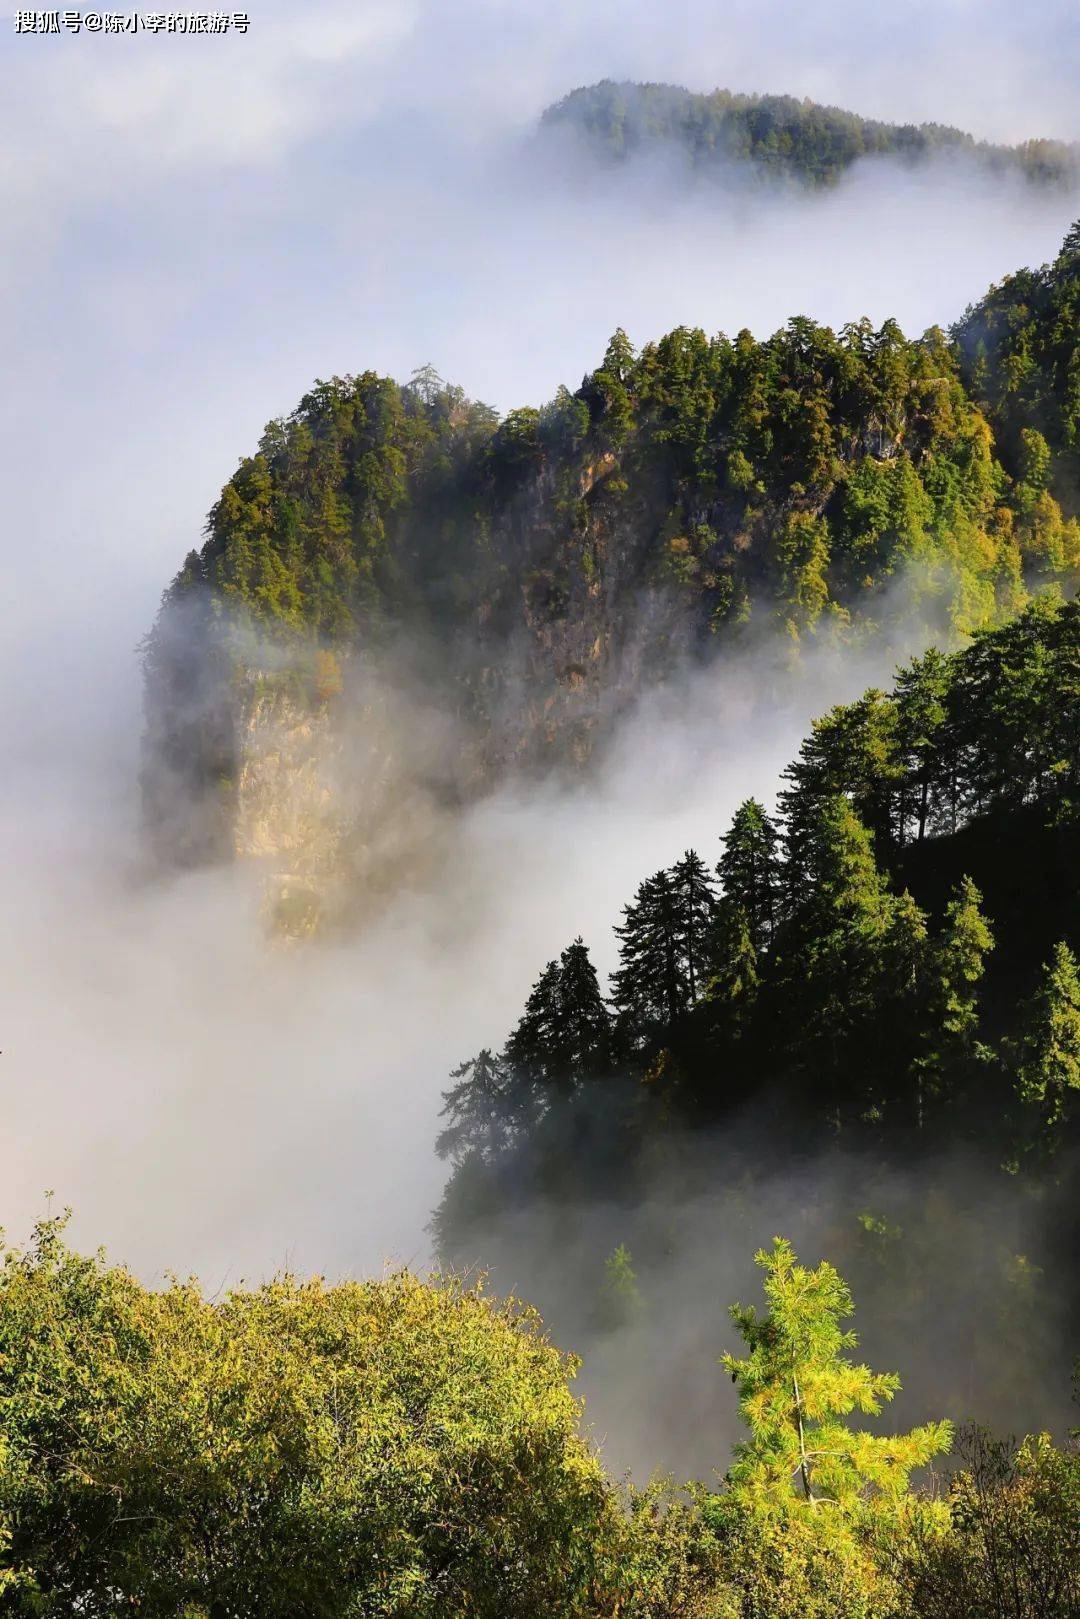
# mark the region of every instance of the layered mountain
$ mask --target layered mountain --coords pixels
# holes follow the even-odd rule
[[[740,172],[816,186],[831,185],[862,157],[888,156],[914,165],[938,156],[960,157],[994,173],[1015,173],[1036,184],[1075,185],[1080,175],[1080,152],[1075,145],[1040,138],[1012,146],[979,141],[962,130],[938,123],[898,124],[871,119],[843,109],[783,95],[738,94],[724,88],[701,94],[672,84],[604,81],[577,89],[545,110],[541,130],[569,132],[598,160],[622,163],[652,151],[666,150],[683,156],[696,171]]]
[[[895,324],[851,323],[838,333],[800,317],[766,340],[679,328],[636,352],[621,331],[576,391],[499,416],[425,368],[404,385],[369,372],[317,383],[289,416],[271,423],[214,503],[202,547],[191,552],[167,593],[147,647],[147,818],[162,849],[185,858],[255,852],[306,875],[366,859],[373,827],[401,821],[401,748],[411,748],[408,801],[418,813],[478,791],[507,769],[581,765],[609,732],[612,720],[646,687],[757,633],[777,633],[792,652],[827,639],[897,643],[958,637],[1007,618],[1043,587],[1072,587],[1080,562],[1076,301],[1080,284],[1080,237],[1074,230],[1054,264],[1010,279],[970,312],[955,332],[907,339]]]

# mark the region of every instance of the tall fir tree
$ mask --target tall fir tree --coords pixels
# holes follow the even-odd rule
[[[778,917],[780,890],[779,831],[758,800],[748,799],[740,805],[723,840],[723,851],[717,869],[725,896],[737,906],[745,917],[753,950],[759,955],[770,947]]]
[[[1033,1118],[1033,1142],[1043,1157],[1053,1157],[1069,1127],[1080,1090],[1080,972],[1075,954],[1064,941],[1057,942],[1050,961],[1044,967],[1042,984],[1026,1011],[1017,1076],[1017,1093]]]
[[[987,954],[994,949],[994,937],[981,908],[981,894],[972,880],[964,876],[947,904],[943,929],[929,953],[921,1048],[914,1065],[916,1126],[922,1129],[930,1111],[967,1100],[976,1071],[984,1068],[989,1053],[979,1040],[978,987],[984,975]]]
[[[512,1075],[511,1085],[519,1093],[533,1092],[538,1098],[554,1078],[555,1056],[559,1038],[559,964],[553,960],[548,962],[530,991],[522,1015],[507,1041],[501,1059]]]
[[[871,836],[845,797],[826,797],[807,820],[800,857],[805,867],[795,906],[778,936],[773,998],[783,1050],[813,1090],[805,1102],[835,1130],[879,1107],[879,1076],[872,1065],[879,1033],[875,1022],[882,979],[887,969],[887,944],[895,907],[887,882],[876,866]]]
[[[436,1139],[436,1150],[440,1158],[449,1158],[456,1164],[473,1155],[486,1163],[494,1162],[507,1147],[512,1128],[511,1101],[506,1070],[497,1057],[486,1047],[475,1057],[462,1064],[449,1075],[456,1083],[444,1093],[441,1114],[448,1122]]]
[[[920,658],[914,658],[898,671],[896,682],[897,728],[896,746],[904,773],[899,792],[898,824],[901,846],[912,840],[920,844],[924,841],[942,797],[941,767],[943,734],[948,712],[946,702],[950,672],[949,659],[938,650],[931,648]]]
[[[587,948],[580,937],[563,951],[558,960],[549,962],[532,988],[521,1017],[507,1042],[501,1059],[511,1075],[511,1089],[522,1096],[530,1092],[537,1104],[545,1104],[554,1095],[569,1096],[583,1080],[606,1069],[611,1055],[611,1017]]]
[[[682,949],[677,902],[669,872],[661,870],[640,885],[633,902],[624,908],[624,922],[614,929],[619,940],[620,965],[613,976],[613,1001],[634,1042],[645,1045],[660,1030],[677,1024],[688,1006],[689,991],[682,965]]]
[[[689,849],[672,869],[670,875],[673,899],[676,910],[680,947],[680,964],[688,1003],[693,1006],[703,993],[709,977],[710,955],[715,925],[716,895],[705,864],[693,849]]]
[[[706,1000],[726,1009],[729,1014],[733,1033],[740,1033],[753,1005],[760,982],[759,958],[748,913],[741,903],[725,894],[717,903],[712,950],[712,973],[706,989]]]
[[[607,1069],[611,1054],[611,1015],[599,985],[597,973],[586,946],[579,935],[560,955],[556,984],[558,1017],[555,1042],[551,1059],[552,1079],[561,1090],[570,1090],[586,1079],[602,1073]]]

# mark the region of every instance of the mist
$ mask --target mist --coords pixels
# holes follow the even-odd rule
[[[425,1227],[446,1176],[432,1149],[449,1068],[505,1036],[541,966],[580,932],[604,972],[615,965],[614,923],[642,877],[693,843],[715,862],[719,836],[739,802],[753,792],[769,800],[812,715],[888,671],[884,653],[873,662],[826,651],[794,667],[767,637],[755,650],[647,694],[614,732],[597,773],[580,782],[510,780],[463,811],[437,804],[417,786],[443,761],[446,720],[397,691],[393,772],[381,789],[394,812],[373,838],[365,869],[376,878],[393,862],[397,882],[350,932],[303,944],[276,937],[267,920],[267,873],[255,862],[164,876],[142,852],[136,787],[139,751],[124,726],[84,735],[82,748],[58,753],[55,733],[4,783],[0,820],[5,849],[3,957],[6,1125],[0,1145],[8,1229],[16,1236],[43,1207],[46,1187],[75,1208],[78,1239],[106,1243],[145,1274],[192,1269],[217,1280],[262,1274],[278,1265],[361,1274],[392,1264],[428,1265],[432,1243]]]
[[[3,571],[0,1010],[2,1224],[21,1238],[52,1192],[75,1209],[74,1240],[107,1247],[147,1277],[198,1270],[211,1288],[287,1265],[337,1275],[430,1261],[428,1221],[445,1177],[433,1151],[440,1094],[452,1065],[506,1036],[541,965],[580,932],[604,971],[614,963],[612,924],[640,878],[694,844],[711,864],[730,813],[749,792],[769,801],[813,714],[889,674],[889,660],[829,659],[786,672],[769,646],[645,697],[585,783],[507,783],[462,813],[430,809],[422,868],[354,935],[297,947],[267,937],[262,873],[246,865],[163,878],[145,864],[138,833],[139,641],[222,483],[271,417],[290,411],[315,377],[373,368],[403,379],[424,362],[500,409],[544,400],[598,362],[616,325],[640,344],[680,323],[764,335],[798,312],[832,323],[895,316],[908,332],[950,322],[1006,272],[1053,256],[1078,200],[943,160],[919,171],[866,161],[826,195],[777,194],[694,178],[667,161],[602,176],[532,135],[542,107],[575,86],[609,74],[812,95],[882,118],[939,118],[990,139],[1076,138],[1077,12],[1055,1],[1031,8],[916,5],[887,19],[837,6],[658,6],[501,4],[257,7],[245,40],[6,40],[8,149],[23,155],[3,172],[9,351],[2,440],[8,508]],[[696,1235],[655,1308],[677,1313],[708,1274],[709,1308],[688,1322],[669,1381],[703,1355],[698,1417],[710,1411],[714,1324],[735,1292],[753,1296],[747,1253],[776,1215],[798,1229],[807,1197],[780,1184],[762,1190],[760,1223],[716,1257],[707,1206],[681,1210]],[[661,1406],[635,1427],[626,1414],[644,1385],[578,1311],[564,1309],[555,1330],[585,1335],[617,1395],[596,1422],[626,1425],[614,1462],[707,1465],[703,1443],[673,1432]],[[497,1283],[558,1307],[543,1263],[508,1274],[492,1241]],[[612,1230],[601,1213],[576,1258],[586,1292]],[[814,1198],[827,1212],[839,1182],[809,1167]],[[423,763],[402,740],[402,792]],[[424,734],[429,715],[403,715],[402,732]]]

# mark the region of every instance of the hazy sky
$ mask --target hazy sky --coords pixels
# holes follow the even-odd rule
[[[242,877],[150,897],[127,884],[138,726],[135,645],[219,488],[270,416],[290,410],[314,377],[371,366],[404,377],[425,361],[499,407],[541,399],[594,364],[617,323],[639,343],[679,322],[765,333],[798,311],[833,321],[895,314],[909,330],[951,320],[1009,268],[1053,254],[1073,204],[945,167],[923,178],[862,166],[830,197],[780,202],[710,193],[633,172],[614,182],[566,174],[525,148],[541,108],[576,85],[617,75],[805,94],[886,118],[951,121],[989,138],[1079,137],[1080,9],[1073,0],[943,0],[895,4],[573,0],[311,0],[303,5],[254,4],[246,37],[15,37],[9,16],[0,35],[0,276],[7,383],[0,443],[8,502],[0,580],[4,871],[0,879],[1,1221],[20,1227],[47,1184],[79,1204],[89,1240],[107,1239],[145,1264],[232,1261],[271,1263],[297,1241],[308,1264],[417,1251],[434,1175],[427,1150],[440,1075],[488,1016],[498,1039],[534,966],[497,919],[473,948],[487,986],[470,1000],[447,967],[439,911],[397,918],[397,949],[360,945],[355,959],[285,968],[264,954]],[[545,906],[532,950],[610,923],[623,870],[581,887],[599,846],[585,837],[561,884],[553,834],[518,898]],[[476,861],[504,859],[508,885],[530,824],[507,813],[469,826]],[[684,832],[647,819],[625,830],[625,866],[678,853]],[[390,1092],[414,1163],[402,1190],[383,1116]],[[406,1017],[418,998],[435,1012],[402,1050],[386,1011]],[[764,774],[780,765],[799,727],[789,715],[756,763]],[[713,756],[707,779],[731,777],[732,762]],[[300,1135],[310,1146],[302,1173],[290,1148]]]

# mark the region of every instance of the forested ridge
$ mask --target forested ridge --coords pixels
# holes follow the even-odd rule
[[[1052,1177],[1075,1151],[1080,1120],[1080,859],[1080,605],[1042,598],[1003,628],[978,633],[968,647],[948,656],[931,649],[900,669],[892,692],[872,691],[820,719],[786,773],[776,815],[750,798],[723,833],[719,860],[689,849],[670,867],[645,876],[617,925],[618,963],[607,995],[580,937],[544,968],[501,1051],[485,1050],[456,1071],[439,1146],[456,1166],[437,1224],[449,1252],[467,1251],[470,1222],[490,1223],[498,1206],[565,1190],[636,1200],[635,1164],[673,1123],[720,1130],[754,1103],[764,1119],[765,1158],[836,1141],[901,1162],[964,1141],[1006,1172]]]
[[[776,627],[791,639],[955,636],[1006,619],[1046,585],[1071,587],[1080,565],[1080,398],[1076,385],[1075,309],[1080,281],[1080,235],[1073,230],[1054,264],[1012,277],[971,311],[951,336],[937,329],[911,341],[894,324],[853,323],[838,333],[801,317],[767,340],[680,328],[637,352],[621,331],[575,393],[562,388],[548,405],[497,415],[425,369],[404,386],[370,372],[317,384],[290,417],[269,424],[256,454],[243,460],[209,515],[205,544],[187,557],[146,646],[151,814],[177,783],[227,797],[236,773],[232,676],[254,663],[265,680],[286,666],[318,703],[338,692],[343,661],[409,645],[440,700],[474,722],[495,756],[544,761],[585,756],[607,720],[648,683],[753,629]]]
[[[549,405],[497,415],[425,369],[404,387],[372,373],[317,384],[290,417],[270,424],[255,456],[243,460],[208,517],[206,544],[188,559],[181,582],[199,581],[275,630],[306,629],[331,641],[376,628],[388,616],[422,613],[435,622],[512,625],[523,609],[550,620],[566,615],[576,591],[594,589],[608,565],[622,594],[649,582],[682,590],[694,600],[698,629],[709,631],[767,601],[795,631],[847,611],[906,562],[921,561],[942,574],[935,584],[965,628],[1015,604],[1025,568],[1059,574],[1077,565],[1078,417],[1074,316],[1080,278],[1080,232],[1071,233],[1055,265],[1013,277],[968,314],[952,338],[936,329],[909,341],[893,322],[850,324],[838,334],[801,316],[766,341],[679,328],[637,354],[621,331],[575,394],[562,389]]]
[[[572,130],[599,157],[622,162],[653,147],[669,146],[682,152],[698,170],[742,165],[763,176],[792,178],[806,185],[829,185],[862,157],[884,154],[912,164],[939,155],[961,156],[997,172],[1015,172],[1037,183],[1075,183],[1079,171],[1077,147],[1059,141],[1035,139],[1011,147],[977,140],[960,129],[935,123],[900,125],[867,118],[843,109],[785,95],[738,94],[724,89],[699,94],[671,84],[605,81],[575,90],[544,111],[542,128]]]

